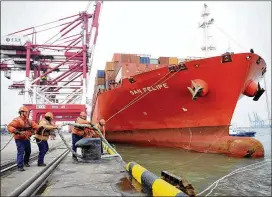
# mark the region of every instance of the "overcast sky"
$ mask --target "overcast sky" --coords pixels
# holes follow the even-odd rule
[[[119,2],[105,2],[102,11],[98,39],[95,54],[90,87],[93,87],[93,79],[97,69],[104,69],[106,61],[111,61],[113,53],[126,53],[149,54],[156,58],[160,56],[175,56],[180,58],[188,56],[204,56],[200,49],[203,37],[200,30],[196,28],[201,19],[200,12],[203,6],[204,2],[188,2],[182,1],[170,2],[166,1],[156,2],[146,2],[142,1],[136,2]],[[271,2],[254,1],[242,2],[221,2],[206,2],[211,9],[211,15],[215,20],[216,27],[221,28],[225,34],[214,27],[211,28],[211,33],[213,37],[214,43],[217,49],[212,55],[219,55],[226,51],[229,45],[234,52],[247,52],[251,47],[257,53],[263,57],[267,63],[268,67],[266,78],[269,99],[271,102]],[[46,2],[32,1],[10,1],[1,1],[1,36],[29,27],[49,22],[78,13],[84,10],[87,5],[88,1],[64,1],[60,2],[50,1]],[[7,80],[1,72],[1,124],[10,122],[13,117],[17,116],[17,110],[23,103],[22,96],[18,96],[18,91],[8,90],[7,87],[11,84],[13,80],[17,81],[24,78],[24,74],[12,73],[12,80]],[[267,119],[267,108],[265,94],[258,102],[252,101],[252,98],[243,98],[237,105],[233,119],[233,122],[246,126],[249,124],[248,117],[248,112],[257,111],[262,119]],[[46,35],[43,35],[40,40],[47,39]]]

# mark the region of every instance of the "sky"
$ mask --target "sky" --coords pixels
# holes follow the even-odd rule
[[[209,16],[215,19],[215,25],[210,27],[210,33],[213,37],[213,42],[217,49],[210,55],[219,55],[226,51],[229,46],[234,53],[244,52],[248,52],[251,47],[255,52],[263,57],[267,63],[266,86],[269,103],[271,103],[271,1],[245,1],[241,2],[227,1],[189,1],[174,1],[170,2],[166,1],[152,1],[148,2],[142,1],[118,1],[114,2],[104,1],[100,21],[99,33],[94,58],[93,66],[88,90],[91,97],[94,78],[97,69],[104,69],[106,62],[111,60],[114,53],[150,54],[154,58],[161,56],[169,56],[182,58],[188,56],[203,56],[203,52],[200,49],[203,43],[203,36],[201,30],[197,28],[201,18],[201,11],[205,2],[209,7],[212,14]],[[87,1],[45,1],[41,2],[37,1],[1,1],[1,36],[23,29],[59,19],[68,16],[76,14],[85,9],[88,3]],[[24,73],[12,73],[11,80],[6,79],[1,72],[1,125],[9,122],[18,115],[17,110],[23,103],[23,97],[18,95],[18,91],[12,90],[8,90],[8,86],[14,81],[24,80]],[[257,103],[250,98],[245,97],[238,102],[233,118],[232,122],[242,126],[249,126],[248,113],[257,112],[262,119],[267,119],[267,112],[272,106],[267,106],[266,99],[264,94]],[[43,41],[49,37],[43,34],[38,40]],[[260,83],[264,86],[263,79]]]

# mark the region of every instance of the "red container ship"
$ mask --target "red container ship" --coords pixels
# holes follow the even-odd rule
[[[244,96],[253,97],[253,102],[258,100],[265,90],[260,87],[259,81],[266,71],[266,62],[252,50],[248,53],[226,53],[222,55],[208,58],[194,58],[181,60],[177,58],[161,57],[157,59],[153,59],[148,56],[129,54],[114,54],[112,61],[107,63],[104,71],[98,71],[93,99],[92,113],[91,117],[93,121],[103,118],[107,121],[106,126],[106,137],[110,142],[136,144],[149,146],[172,147],[182,148],[199,152],[220,153],[235,157],[264,157],[264,150],[262,144],[256,139],[248,137],[235,137],[229,135],[229,126],[238,100]]]

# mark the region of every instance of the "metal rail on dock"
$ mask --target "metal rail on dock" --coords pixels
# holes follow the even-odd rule
[[[34,194],[43,184],[49,177],[49,176],[56,168],[60,163],[67,155],[69,152],[69,150],[67,149],[54,159],[44,168],[21,185],[22,186],[17,187],[14,191],[9,194],[8,196],[30,196]]]
[[[6,163],[2,165],[1,166],[1,176],[7,172],[11,170],[14,170],[17,166],[16,160],[13,160],[15,161],[11,161]],[[30,161],[36,160],[38,158],[39,152],[34,153],[30,158]],[[54,151],[55,150],[59,147],[63,145],[62,143],[60,144],[59,144],[50,148],[48,152]]]

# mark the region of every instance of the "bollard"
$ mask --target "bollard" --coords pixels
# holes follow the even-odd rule
[[[77,147],[81,148],[81,149],[83,160],[100,160],[101,158],[101,139],[99,138],[84,138],[80,140],[74,145]]]

